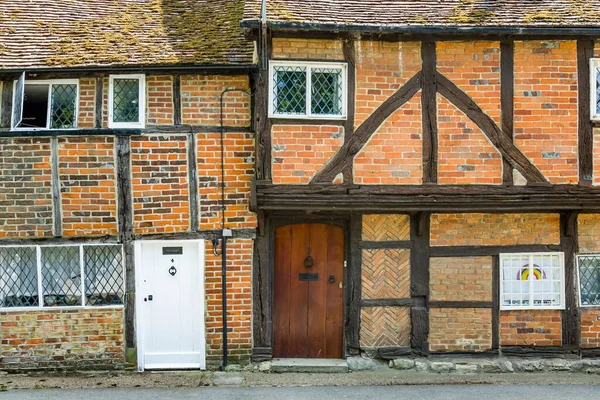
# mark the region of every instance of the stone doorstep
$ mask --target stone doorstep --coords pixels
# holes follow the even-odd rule
[[[271,361],[270,372],[279,373],[290,372],[313,373],[344,373],[349,372],[349,369],[347,361],[342,359],[321,359],[299,358],[276,358]]]

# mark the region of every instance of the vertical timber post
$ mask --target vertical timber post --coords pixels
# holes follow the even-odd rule
[[[414,244],[411,254],[411,295],[413,302],[410,313],[411,317],[411,348],[416,352],[420,354],[429,354],[429,348],[428,338],[429,332],[429,287],[430,273],[429,269],[430,263],[430,224],[431,214],[424,212],[411,215],[411,222],[410,226],[411,238]]]

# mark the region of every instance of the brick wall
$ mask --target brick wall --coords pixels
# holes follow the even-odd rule
[[[181,76],[182,118],[183,124],[220,126],[220,97],[223,89],[237,88],[249,91],[248,76],[207,76],[195,75],[193,76]],[[250,127],[250,105],[251,99],[249,94],[236,91],[225,94],[223,105],[223,120],[224,126],[233,127]]]
[[[43,237],[52,235],[52,196],[50,156],[51,158],[50,139],[44,138],[9,138],[0,140],[0,202],[0,237]]]
[[[410,334],[411,330],[410,311],[409,307],[367,307],[361,309],[360,346],[363,349],[369,349],[383,347],[387,347],[410,346]]]
[[[515,143],[524,153],[544,174],[552,183],[576,183],[578,179],[578,158],[577,154],[578,138],[578,110],[576,41],[516,41],[515,46]]]
[[[93,78],[79,78],[79,105],[77,123],[77,128],[95,128],[95,100],[96,80]]]
[[[562,342],[562,314],[560,310],[517,310],[513,311],[500,311],[500,346],[561,346]]]
[[[308,126],[286,125],[275,125],[272,130],[272,172],[274,184],[307,184],[318,170],[336,153],[343,143],[344,139],[344,128],[336,126]]]
[[[600,214],[579,214],[578,219],[579,249],[580,253],[600,253]]]
[[[58,139],[59,178],[60,182],[63,236],[112,235],[117,235],[117,211],[114,137],[96,136],[94,137],[63,137]]]
[[[364,214],[362,217],[362,240],[367,241],[389,241],[410,240],[410,218],[408,215],[398,214]]]
[[[8,370],[41,369],[113,369],[124,364],[123,308],[96,308],[98,309],[21,311],[17,312],[0,312],[0,369]]]
[[[491,347],[492,326],[491,309],[464,308],[454,309],[450,308],[442,309],[434,309],[430,309],[429,320],[430,326],[429,343],[431,351],[442,351],[446,352],[459,351],[464,351],[475,352],[489,350]]]
[[[252,310],[252,287],[251,283],[252,267],[253,241],[249,239],[234,239],[227,242],[227,291],[228,307],[227,312],[228,320],[228,348],[231,361],[247,361],[250,357],[252,342],[251,322]],[[221,255],[214,256],[212,244],[207,241],[206,246],[205,262],[206,314],[205,318],[206,324],[207,360],[220,360],[222,356],[222,307],[221,284]]]
[[[251,179],[254,174],[254,136],[250,133],[226,133],[224,142],[225,150],[225,202],[227,206],[225,221],[227,228],[255,228],[257,223],[255,214],[249,211],[249,206]],[[221,225],[220,203],[221,193],[219,186],[221,175],[220,134],[207,133],[197,135],[197,147],[200,217],[200,228],[205,230],[212,229],[220,229]]]
[[[147,94],[147,116],[146,116],[148,124],[165,125],[171,125],[174,123],[173,90],[173,78],[170,76],[146,76]]]
[[[362,249],[362,266],[361,271],[362,285],[362,299],[385,299],[406,298],[410,297],[410,250],[400,249]]]
[[[318,60],[339,61],[344,60],[343,51],[343,42],[339,40],[300,39],[294,38],[273,38],[273,45],[272,50],[274,59]]]
[[[559,244],[560,240],[559,223],[559,214],[432,214],[431,219],[431,246],[485,245],[507,245],[530,244]]]
[[[132,138],[131,145],[132,184],[133,199],[134,231],[142,234],[186,231],[189,227],[189,197],[186,140],[186,136],[178,135],[167,136],[157,135],[150,136],[137,136]]]
[[[600,309],[596,308],[581,308],[581,348],[600,348]]]
[[[491,257],[458,257],[454,258],[430,258],[430,296],[431,300],[455,301],[492,301],[492,261]]]
[[[361,184],[422,184],[422,131],[421,100],[420,92],[390,116],[379,128],[369,141],[354,158],[354,183]]]

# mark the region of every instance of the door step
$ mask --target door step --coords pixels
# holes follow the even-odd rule
[[[271,372],[280,373],[288,372],[307,373],[345,373],[349,371],[348,365],[345,359],[332,359],[290,358],[276,358],[272,360],[271,368]]]

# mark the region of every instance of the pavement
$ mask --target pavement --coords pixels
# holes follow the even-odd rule
[[[35,400],[70,399],[102,400],[115,399],[124,400],[203,399],[236,400],[241,399],[288,400],[303,399],[360,399],[371,398],[375,399],[440,400],[465,400],[483,398],[492,398],[496,400],[511,400],[524,398],[528,400],[586,400],[597,399],[600,395],[600,387],[593,385],[508,385],[430,385],[426,386],[370,386],[350,387],[322,386],[300,387],[256,387],[157,388],[74,389],[38,390],[19,390],[9,391],[1,395],[2,400]]]

